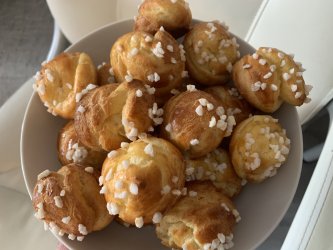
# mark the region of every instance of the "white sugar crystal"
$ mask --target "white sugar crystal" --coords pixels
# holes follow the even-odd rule
[[[137,217],[135,220],[135,226],[138,228],[142,228],[144,224],[143,217]]]
[[[150,35],[147,35],[145,38],[145,40],[147,43],[152,42],[153,39],[152,38]]]
[[[228,212],[230,211],[229,207],[224,203],[222,203],[221,206],[222,207]]]
[[[61,190],[60,195],[62,197],[66,196],[65,195],[65,190]]]
[[[86,166],[85,171],[89,173],[93,173],[94,169],[93,167],[87,167]]]
[[[68,217],[63,217],[61,221],[63,222],[61,223],[68,224],[70,222],[71,218],[70,216],[66,216]]]
[[[171,187],[168,185],[167,185],[163,187],[161,193],[162,194],[167,194],[171,191]]]
[[[168,51],[173,52],[174,50],[173,46],[169,44],[168,46],[167,44],[167,49]]]
[[[117,204],[112,202],[108,203],[107,204],[107,209],[109,213],[109,214],[114,215],[118,215],[119,213],[119,208]]]
[[[136,183],[131,183],[129,186],[129,190],[131,194],[136,195],[138,195],[138,187]]]
[[[218,116],[221,116],[225,114],[225,110],[224,107],[220,106],[218,108],[217,106],[216,113]]]
[[[37,186],[37,191],[38,193],[42,193],[44,186],[42,183],[38,183]]]
[[[195,85],[187,85],[187,91],[191,91],[190,92],[197,90],[196,89]]]
[[[126,76],[125,74],[125,78],[126,82],[132,82],[133,81],[133,77],[129,74],[127,74]]]
[[[262,77],[265,79],[267,79],[271,77],[273,75],[271,74],[273,73],[269,72]]]
[[[159,58],[163,58],[164,57],[164,53],[165,53],[162,47],[161,41],[160,43],[159,41],[156,45],[156,47],[152,49],[153,54],[157,57]]]
[[[191,145],[194,146],[199,144],[199,140],[197,139],[192,139],[190,142]]]
[[[111,180],[112,176],[113,170],[111,167],[107,173],[106,178],[105,176],[105,181],[107,181]]]
[[[284,60],[282,60],[280,66],[280,67],[284,67],[286,65],[286,61]]]
[[[114,186],[115,184],[115,189],[121,189],[123,186],[123,181],[121,180],[116,180]]]
[[[283,75],[282,76],[285,81],[287,81],[292,77],[287,73],[283,73]]]
[[[82,240],[86,237],[82,236],[77,236],[77,241],[81,241],[79,242],[84,241]]]
[[[292,92],[296,92],[298,87],[297,86],[296,84],[292,84],[291,87]]]
[[[203,107],[207,106],[208,101],[206,100],[208,99],[202,98],[201,98],[197,101],[199,101],[200,105],[205,106]]]
[[[172,128],[171,124],[170,123],[165,126],[165,130],[168,132],[171,132]]]
[[[284,58],[284,54],[280,52],[278,52],[278,56],[280,59]]]
[[[252,55],[253,59],[257,60],[259,58],[258,54],[255,53]]]
[[[210,111],[214,109],[214,105],[211,103],[207,103],[207,110]]]
[[[107,190],[107,187],[105,186],[103,186],[100,191],[100,194],[105,194]]]
[[[121,146],[120,144],[121,148],[127,148],[129,145],[129,143],[125,142],[121,142]]]
[[[152,220],[153,223],[156,224],[160,223],[160,222],[162,219],[162,214],[159,212],[155,212],[157,213],[154,213]]]
[[[264,59],[260,59],[259,62],[259,64],[264,65],[266,64],[266,60]]]
[[[149,143],[149,144],[145,146],[144,151],[146,154],[152,156],[150,157],[154,157],[154,154],[153,145]]]
[[[122,191],[124,192],[116,193],[118,192],[114,193],[114,197],[117,199],[125,199],[127,196],[127,191]]]
[[[83,224],[79,224],[78,227],[79,232],[83,235],[87,235],[88,233],[87,229]]]
[[[203,107],[201,105],[197,106],[197,108],[195,110],[195,111],[198,116],[202,116],[203,114]]]
[[[176,190],[172,190],[172,194],[178,196],[179,196],[183,193],[179,190],[175,189]]]
[[[209,124],[210,129],[211,128],[215,126],[216,126],[216,124],[217,122],[215,117],[213,116],[212,116],[210,121]]]
[[[51,174],[51,171],[47,170],[45,170],[37,176],[38,181],[39,180],[46,177]]]
[[[139,89],[137,90],[136,91],[136,96],[138,97],[142,97],[143,94],[141,90]]]
[[[104,177],[102,176],[100,176],[99,179],[99,186],[102,186],[104,181]]]
[[[108,158],[112,158],[116,156],[118,153],[116,150],[113,150],[109,152],[107,156]]]
[[[68,239],[73,240],[75,240],[76,236],[73,234],[69,234],[68,237]]]
[[[276,68],[276,65],[270,65],[270,68],[271,72],[275,72]]]
[[[55,204],[58,208],[62,208],[63,207],[63,203],[61,197],[59,196],[55,196],[54,198]]]
[[[277,91],[278,89],[277,85],[273,84],[271,84],[271,87],[272,91]]]
[[[54,75],[53,77],[52,73],[50,69],[46,69],[45,72],[46,76],[48,81],[53,82],[54,80]]]
[[[296,92],[295,95],[296,100],[297,99],[301,97],[302,95],[302,93],[300,92]]]

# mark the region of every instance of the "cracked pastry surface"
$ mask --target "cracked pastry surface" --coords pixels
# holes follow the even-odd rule
[[[229,149],[230,149],[231,160],[237,174],[240,178],[245,179],[250,182],[254,182],[259,183],[270,177],[274,176],[283,163],[286,161],[290,150],[290,141],[287,136],[285,131],[279,123],[277,119],[267,115],[256,115],[245,120],[236,127],[233,135],[232,136]]]
[[[203,156],[217,148],[218,146],[226,135],[231,134],[235,121],[233,116],[227,116],[225,113],[225,109],[220,101],[204,91],[196,90],[194,85],[188,85],[188,90],[170,99],[164,107],[164,113],[163,122],[161,130],[161,136],[170,141],[180,149],[188,154],[190,158],[195,158]]]
[[[306,85],[303,78],[303,69],[300,63],[295,62],[292,56],[274,48],[261,47],[253,54],[242,57],[233,67],[233,80],[236,87],[244,98],[255,107],[262,111],[271,113],[277,110],[283,102],[296,106],[300,106],[304,103],[308,102],[311,100],[308,96],[312,88],[312,85]]]
[[[239,193],[241,189],[243,182],[237,175],[232,165],[228,155],[227,151],[221,148],[218,148],[213,151],[209,153],[205,156],[201,158],[195,159],[185,159],[186,167],[186,181],[211,181],[215,187],[226,195],[231,198]]]
[[[36,212],[35,216],[39,219],[43,220],[53,232],[60,235],[69,234],[69,238],[82,240],[82,237],[93,231],[97,231],[103,229],[112,221],[113,217],[108,212],[106,208],[106,203],[104,197],[99,192],[98,180],[99,173],[91,167],[87,167],[77,164],[70,164],[63,167],[56,172],[51,172],[46,170],[38,176],[38,180],[33,192],[32,200],[34,209]]]
[[[232,66],[236,61],[239,56],[238,45],[235,37],[232,37],[225,26],[221,23],[215,21],[213,22],[203,22],[194,25],[190,32],[186,34],[184,41],[184,47],[186,54],[186,66],[191,77],[199,83],[205,85],[217,85],[226,83],[231,77]]]
[[[48,109],[48,111],[54,115],[58,115],[66,119],[73,119],[76,105],[76,94],[81,92],[90,84],[96,84],[97,80],[96,69],[90,57],[85,53],[75,52],[73,53],[62,53],[49,62],[43,63],[41,70],[35,76],[36,80],[34,87],[38,94],[41,100]]]
[[[102,167],[102,176],[99,183],[103,186],[101,191],[105,196],[110,214],[119,216],[122,221],[140,228],[145,224],[157,223],[165,211],[173,205],[182,193],[185,180],[185,169],[183,157],[177,148],[165,140],[153,137],[147,137],[130,143],[117,150],[110,152]]]
[[[227,86],[226,85],[224,86],[217,86],[211,87],[204,89],[204,91],[211,94],[222,102],[226,110],[226,114],[228,115],[232,115],[235,117],[236,125],[240,123],[242,121],[248,118],[254,110],[250,104],[242,97],[236,88]]]
[[[164,215],[161,221],[156,228],[157,237],[161,240],[163,245],[171,248],[192,250],[207,249],[227,249],[233,247],[233,229],[235,225],[240,219],[240,215],[229,198],[220,192],[218,192],[210,182],[194,182],[187,185],[188,191],[188,195],[182,198],[169,210]]]
[[[103,150],[99,151],[93,150],[83,145],[79,141],[74,126],[74,122],[70,120],[60,131],[58,137],[58,158],[62,165],[67,165],[71,163],[78,163],[84,165],[92,166],[97,169],[101,169],[103,163],[107,155],[107,153]]]
[[[79,101],[74,122],[79,141],[88,147],[94,150],[101,150],[110,151],[119,148],[122,142],[136,139],[140,133],[147,132],[154,122],[149,116],[148,111],[153,105],[154,101],[154,96],[149,93],[143,84],[139,81],[133,79],[132,83],[124,82],[120,84],[107,84],[91,91],[87,94]]]
[[[119,38],[112,47],[110,55],[111,64],[112,66],[116,81],[121,82],[126,81],[130,82],[134,79],[139,80],[148,85],[153,89],[157,98],[162,97],[170,93],[171,90],[180,87],[185,70],[184,57],[182,48],[177,42],[168,32],[159,30],[155,35],[140,31],[128,33]]]
[[[183,36],[189,29],[192,21],[192,14],[187,2],[183,0],[144,0],[138,9],[139,15],[135,18],[135,22],[134,29],[137,31],[142,31],[154,34],[159,30],[162,25],[166,31],[167,31],[174,36],[177,37]]]

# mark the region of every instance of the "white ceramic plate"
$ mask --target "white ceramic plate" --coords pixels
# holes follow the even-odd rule
[[[276,176],[258,185],[247,185],[235,201],[237,207],[241,215],[242,219],[236,227],[234,235],[234,250],[254,249],[266,239],[280,222],[287,210],[294,196],[299,180],[302,163],[302,141],[301,130],[296,109],[288,105],[284,105],[273,115],[278,118],[292,142],[290,154],[288,160],[281,168]],[[57,136],[60,129],[67,121],[49,114],[41,103],[37,94],[33,94],[27,109],[23,123],[21,139],[21,155],[22,167],[27,188],[31,197],[31,195],[39,173],[46,169],[56,171],[61,167],[57,157]],[[88,250],[92,249],[137,250],[148,250],[167,249],[160,244],[151,225],[140,229],[132,228],[128,229],[113,221],[105,230],[90,234],[81,242],[68,240],[66,236],[62,237],[55,236],[69,248]],[[68,52],[81,51],[87,52],[93,59],[96,65],[109,60],[109,53],[112,45],[119,36],[132,30],[133,22],[129,20],[108,25],[92,33],[67,49]],[[238,39],[241,54],[253,53],[254,49],[243,41]]]

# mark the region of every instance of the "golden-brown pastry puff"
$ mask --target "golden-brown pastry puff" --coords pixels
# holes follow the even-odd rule
[[[236,88],[227,86],[226,85],[224,86],[217,86],[206,88],[204,91],[209,93],[220,100],[223,104],[223,105],[226,109],[227,116],[228,115],[232,115],[235,117],[236,123],[237,124],[246,119],[250,116],[253,111],[253,109],[251,105],[242,97]]]
[[[111,63],[107,63],[103,62],[103,63],[97,66],[97,82],[100,86],[116,82],[114,77],[114,73],[112,68],[110,64]]]
[[[96,87],[97,78],[96,73],[96,69],[90,57],[85,53],[74,52],[76,53],[62,53],[50,61],[42,64],[42,68],[35,76],[36,80],[34,87],[43,103],[48,109],[48,111],[54,115],[58,115],[66,119],[73,119],[75,111],[77,94],[85,93],[92,88]]]
[[[107,152],[103,150],[101,151],[96,151],[84,146],[79,141],[74,126],[74,122],[70,120],[60,131],[58,137],[58,157],[62,165],[66,165],[72,163],[79,163],[83,165],[87,165],[92,166],[97,169],[101,169],[103,163],[107,155]]]
[[[151,86],[151,91],[155,93],[157,97],[169,94],[171,90],[179,87],[182,82],[182,78],[187,76],[185,69],[185,57],[182,49],[171,35],[165,31],[159,31],[154,36],[148,33],[142,32],[134,32],[128,33],[119,38],[114,44],[111,50],[110,59],[116,81],[121,82],[126,81],[130,82],[134,79],[140,80],[146,84]]]
[[[103,185],[100,193],[104,193],[109,212],[113,215],[119,215],[120,219],[129,224],[141,228],[144,224],[155,223],[159,222],[163,213],[174,204],[179,197],[184,193],[185,171],[184,161],[182,155],[175,146],[163,139],[152,137],[137,140],[117,150],[110,152],[108,157],[105,161],[102,168],[101,184]]]
[[[278,49],[272,48],[259,48],[254,54],[245,56],[234,65],[233,70],[233,80],[235,85],[243,97],[250,103],[257,108],[262,111],[271,113],[277,110],[284,101],[295,106],[299,106],[310,101],[308,96],[312,86],[305,84],[302,74],[304,70],[300,63],[296,63],[291,55],[286,54]]]
[[[213,151],[209,153],[205,156],[194,160],[186,159],[186,181],[205,181],[210,180],[219,191],[221,191],[230,198],[236,195],[240,192],[242,185],[246,183],[241,180],[237,175],[230,161],[227,151],[221,148],[218,148]]]
[[[199,83],[205,85],[217,85],[226,83],[230,77],[232,69],[232,64],[236,61],[239,56],[238,48],[239,46],[237,43],[236,38],[231,36],[224,25],[215,21],[213,22],[204,22],[194,25],[190,32],[186,34],[184,41],[184,48],[186,52],[186,66],[191,77]]]
[[[68,234],[68,238],[74,240],[77,236],[77,240],[82,241],[85,235],[93,231],[103,230],[114,218],[108,212],[106,208],[106,203],[104,198],[99,192],[98,178],[99,172],[91,167],[86,167],[82,165],[74,164],[70,164],[63,167],[56,172],[52,172],[47,170],[38,175],[38,180],[33,192],[32,201],[35,212],[35,216],[39,219],[43,220],[54,234],[64,235],[64,233]]]
[[[274,176],[283,163],[286,161],[290,150],[290,141],[287,136],[285,131],[278,122],[278,120],[268,115],[256,115],[245,120],[236,127],[231,139],[230,146],[230,154],[232,163],[237,174],[240,178],[245,179],[250,182],[254,182],[259,183],[270,177]]]
[[[233,229],[236,223],[241,219],[239,214],[231,200],[226,196],[220,192],[219,193],[210,182],[194,182],[187,185],[188,195],[182,198],[169,210],[164,215],[161,221],[156,228],[156,232],[163,245],[171,248],[192,250],[213,249],[230,249],[233,245]]]
[[[102,86],[88,93],[80,100],[75,116],[75,129],[77,133],[79,141],[91,149],[99,151],[100,150],[110,151],[120,147],[121,142],[131,140],[135,140],[141,133],[148,132],[149,128],[153,125],[153,121],[149,114],[148,110],[153,108],[154,98],[140,81],[134,80],[131,83],[125,82],[121,84],[110,84]]]
[[[185,0],[145,0],[140,6],[139,11],[139,15],[135,19],[135,25],[134,29],[137,31],[142,31],[154,34],[163,26],[165,30],[172,34],[173,36],[178,37],[182,36],[189,30],[192,20],[192,16],[191,11],[188,4]]]
[[[180,149],[188,154],[190,158],[197,158],[203,156],[217,148],[226,135],[231,134],[235,121],[233,116],[227,116],[225,113],[225,109],[220,101],[204,91],[196,90],[194,85],[188,85],[188,90],[170,99],[166,104],[164,108],[164,118],[161,131],[161,136],[174,144]]]

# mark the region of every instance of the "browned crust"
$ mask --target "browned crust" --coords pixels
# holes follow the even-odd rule
[[[74,122],[70,121],[59,131],[57,147],[58,149],[58,158],[62,165],[67,165],[71,163],[75,163],[73,158],[74,151],[73,147],[77,142],[79,148],[85,147],[84,148],[87,152],[86,157],[76,163],[80,163],[80,164],[92,166],[97,169],[101,169],[101,167],[107,154],[105,151],[96,151],[86,147],[79,142],[74,126]],[[70,150],[70,157],[66,156]]]
[[[194,182],[187,185],[188,190],[197,192],[197,196],[193,197],[187,196],[180,199],[164,216],[160,224],[157,225],[156,230],[157,236],[161,239],[162,243],[168,247],[173,247],[179,249],[181,249],[185,244],[187,249],[194,250],[203,249],[204,244],[209,243],[216,239],[218,234],[222,233],[226,236],[232,234],[236,221],[232,211],[235,208],[232,202],[228,197],[217,191],[213,185],[209,182]],[[227,212],[224,207],[220,205],[223,203],[230,209]]]
[[[199,83],[205,85],[217,85],[226,83],[230,77],[230,70],[232,69],[232,65],[237,59],[238,55],[237,50],[238,45],[231,40],[232,38],[228,31],[223,26],[217,22],[203,22],[194,25],[190,32],[186,34],[184,41],[184,48],[186,52],[186,66],[191,77]],[[230,43],[229,47],[224,47],[220,45],[223,40],[231,42]],[[209,25],[213,25],[216,30],[212,33]],[[206,60],[206,56],[210,56],[210,58]],[[211,33],[211,38],[207,35]],[[225,57],[225,61],[220,59]],[[228,64],[232,64],[229,66],[229,72],[228,69]],[[201,41],[202,45],[200,46]]]
[[[162,137],[170,141],[184,152],[188,153],[191,158],[195,158],[203,156],[215,149],[221,142],[226,132],[216,127],[208,128],[212,115],[219,121],[219,117],[216,113],[216,108],[224,105],[211,95],[205,92],[197,90],[192,92],[188,91],[182,93],[170,99],[166,104],[164,108],[164,119],[161,131],[161,137]],[[204,111],[202,116],[198,116],[195,110],[200,104],[198,100],[201,98],[205,98],[210,103],[214,104],[214,109],[209,112],[205,106]],[[199,139],[199,145],[191,145],[190,143],[192,139]],[[171,125],[171,132],[166,131],[165,127],[169,124]]]
[[[133,81],[130,83],[124,82],[121,84],[111,84],[105,85],[91,91],[82,98],[78,105],[83,107],[86,111],[82,113],[77,111],[75,115],[75,129],[79,139],[83,144],[92,149],[110,151],[120,147],[121,142],[128,141],[127,134],[129,127],[124,124],[124,119],[129,122],[133,122],[134,126],[138,129],[138,133],[147,132],[149,127],[153,124],[148,115],[148,108],[153,106],[154,97],[148,93],[142,83],[138,81]],[[136,90],[142,91],[142,97],[136,97]]]
[[[34,189],[32,200],[35,211],[39,210],[38,209],[37,205],[42,202],[45,215],[43,219],[46,223],[55,223],[63,232],[78,236],[82,235],[78,229],[78,225],[81,224],[85,226],[88,232],[100,230],[107,226],[112,221],[113,217],[108,214],[104,197],[100,194],[97,179],[99,175],[95,169],[92,174],[85,171],[85,166],[74,164],[70,164],[61,168],[58,172],[54,172],[38,181]],[[64,207],[60,208],[56,206],[54,198],[56,196],[60,196]],[[66,217],[70,216],[71,218],[68,224],[62,223],[62,218]],[[43,186],[42,192],[38,194],[38,186],[39,184]],[[60,192],[65,189],[65,195],[61,197]]]
[[[256,115],[245,120],[237,126],[232,136],[229,149],[230,149],[230,155],[232,163],[237,174],[241,178],[253,182],[259,183],[270,177],[274,176],[280,167],[286,160],[289,154],[290,142],[280,124],[273,117],[266,115]],[[281,152],[281,146],[288,148],[287,153],[281,153],[285,159],[282,161],[278,161],[277,154],[273,148],[275,145],[279,146],[279,151]],[[253,153],[258,153],[260,160],[260,166],[254,169],[249,169],[248,164],[254,163]],[[247,149],[246,143],[248,143],[247,134],[250,134],[254,141],[250,148]],[[269,133],[264,133],[264,130],[269,130]]]
[[[236,195],[240,193],[242,187],[241,183],[242,183],[241,179],[238,177],[231,162],[227,151],[221,148],[217,148],[217,149],[208,154],[204,157],[200,158],[194,160],[186,159],[187,176],[187,180],[191,181],[195,180],[200,181],[211,181],[218,190],[222,192],[226,195],[231,198]]]
[[[192,20],[192,15],[190,10],[187,4],[184,0],[180,0],[175,3],[170,2],[172,1],[158,0],[145,0],[140,6],[139,10],[139,14],[136,18],[134,28],[135,31],[142,31],[154,34],[163,26],[165,29],[167,31],[177,38],[182,36],[189,30]]]
[[[50,61],[43,65],[40,71],[40,76],[36,81],[36,89],[42,88],[46,91],[37,91],[43,103],[48,107],[48,111],[55,115],[58,115],[66,119],[73,119],[76,105],[75,95],[83,90],[89,84],[96,84],[97,80],[96,69],[90,57],[85,53],[76,52],[72,53],[62,53]]]
[[[228,86],[213,86],[215,87],[211,87],[204,89],[204,91],[211,94],[222,102],[224,107],[226,108],[228,116],[229,115],[234,115],[236,122],[236,124],[238,124],[242,121],[248,118],[250,114],[254,111],[253,107],[240,95],[236,88],[232,88]],[[239,109],[241,111],[240,113],[236,112],[236,109]]]
[[[147,224],[152,223],[152,218],[155,212],[163,213],[175,203],[179,196],[173,195],[172,193],[164,194],[160,193],[167,184],[173,190],[183,190],[185,179],[185,167],[182,155],[175,146],[163,139],[153,137],[149,137],[145,139],[140,139],[134,142],[130,143],[128,147],[119,149],[118,148],[116,156],[106,159],[102,168],[102,175],[104,178],[104,185],[106,189],[105,197],[108,202],[116,203],[119,208],[119,218],[125,222],[134,225],[136,217],[143,217],[144,223]],[[129,185],[134,182],[138,187],[138,194],[134,195],[129,192]],[[153,146],[154,156],[147,155],[144,150],[149,143]],[[127,191],[127,195],[125,199],[114,198],[116,192],[122,192]],[[116,190],[115,183],[120,180],[122,181],[122,188]],[[127,160],[129,164],[128,169],[122,166],[123,160]],[[108,181],[106,177],[111,169],[113,178]],[[174,176],[178,176],[178,181],[175,183],[171,181]]]
[[[164,31],[159,31],[153,36],[147,33],[138,31],[125,34],[116,41],[111,50],[110,56],[111,64],[113,68],[115,76],[117,82],[123,82],[128,72],[132,75],[133,79],[137,79],[150,86],[156,88],[156,97],[162,97],[170,93],[171,90],[180,86],[182,82],[182,73],[185,68],[185,63],[181,59],[180,50],[177,42],[171,35]],[[164,52],[163,57],[158,57],[153,53],[152,49],[157,47],[155,46],[160,43]],[[152,82],[148,80],[148,76],[153,74],[157,73],[160,79],[157,81]],[[138,51],[137,54],[133,56],[129,56],[130,52],[137,47]],[[173,52],[169,51],[167,48],[168,44],[172,46]],[[152,41],[147,42],[145,38],[150,37]],[[170,62],[173,57],[176,61],[176,63]]]

